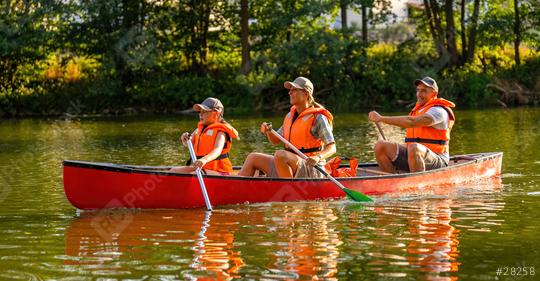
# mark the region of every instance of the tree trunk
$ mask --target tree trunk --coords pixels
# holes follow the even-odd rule
[[[249,0],[240,0],[240,16],[241,38],[241,53],[242,51],[241,74],[245,74],[249,73],[251,64],[250,53],[249,30]]]
[[[444,33],[441,22],[441,18],[440,13],[441,15],[439,4],[438,6],[437,0],[431,0],[431,4],[434,22],[436,30],[437,30],[438,36],[443,48],[444,48],[445,42]]]
[[[211,4],[204,1],[202,1],[202,5],[201,10],[202,14],[201,19],[201,27],[199,36],[200,36],[199,40],[200,44],[199,55],[201,69],[200,70],[201,74],[206,73],[207,64],[208,44],[208,34],[210,22],[211,8]]]
[[[461,5],[460,3],[461,9],[461,38],[462,54],[461,59],[463,63],[467,62],[468,54],[467,48],[466,33],[466,26],[465,22],[466,18],[466,0],[461,0]]]
[[[445,54],[443,34],[439,16],[438,15],[438,4],[434,1],[430,2],[429,0],[424,0],[424,3],[426,16],[432,37],[434,41],[435,46],[439,56],[441,57]]]
[[[186,45],[187,46],[186,51],[189,54],[188,59],[188,63],[190,60],[189,69],[192,73],[205,74],[207,70],[208,39],[208,35],[210,23],[211,5],[205,1],[191,0],[189,4],[188,20],[189,24],[188,24],[190,32],[187,38]]]
[[[447,49],[450,55],[450,63],[453,65],[459,65],[459,56],[456,43],[455,34],[455,28],[454,19],[453,6],[454,0],[446,0],[445,4],[446,26],[446,33]]]
[[[520,65],[520,52],[521,34],[520,29],[521,23],[519,11],[519,4],[518,0],[514,0],[514,7],[515,15],[514,28],[515,38],[514,45],[515,57],[515,61],[516,65]]]
[[[341,28],[342,30],[346,30],[348,28],[347,15],[348,1],[346,0],[341,0],[340,4],[341,14]]]
[[[132,4],[133,2],[129,0],[123,0],[122,3],[122,20],[123,18],[122,25],[123,27],[126,31],[130,29],[135,21],[134,18],[136,14],[135,13],[133,7],[136,4]]]
[[[198,9],[196,0],[191,0],[188,5],[188,18],[189,34],[186,38],[186,55],[189,71],[194,73],[199,71],[200,67],[199,62],[197,58],[197,54],[199,37],[199,32],[198,21],[196,9]]]
[[[129,57],[128,51],[129,47],[129,44],[121,44],[116,49],[114,56],[115,69],[118,77],[120,79],[123,93],[125,94],[125,89],[132,85],[135,80],[133,76],[133,73],[128,63]],[[122,7],[121,14],[121,29],[124,33],[123,38],[137,36],[137,34],[131,32],[136,30],[138,15],[138,1],[121,0]]]
[[[292,28],[294,21],[294,19],[292,18],[287,19],[289,20],[287,27],[286,38],[286,42],[291,42],[292,38]],[[288,2],[290,11],[296,11],[296,9],[295,7],[296,1],[293,0]]]
[[[367,14],[368,10],[367,4],[366,6],[364,2],[361,7],[362,15],[362,39],[364,43],[367,43],[368,41],[368,18]]]
[[[27,0],[22,2],[24,2],[24,8],[25,6],[23,14],[26,16],[24,17],[28,16],[28,15],[30,11],[30,2]],[[16,5],[18,3],[15,3],[15,7]]]
[[[476,36],[477,30],[478,21],[479,13],[480,0],[474,0],[474,7],[473,14],[471,19],[471,23],[469,27],[468,52],[467,57],[467,61],[469,61],[473,60],[475,53]]]
[[[139,12],[138,17],[139,15],[138,24],[139,24],[138,28],[138,32],[142,34],[144,30],[146,17],[147,12],[147,8],[146,1],[141,1],[140,6]]]

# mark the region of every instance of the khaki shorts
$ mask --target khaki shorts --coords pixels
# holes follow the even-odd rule
[[[307,165],[305,160],[300,159],[297,164],[297,170],[294,176],[294,178],[325,178],[325,176],[319,171],[314,167],[312,166]],[[279,178],[275,165],[271,165],[270,170],[267,176],[268,177],[275,178]],[[324,169],[324,163],[322,163],[318,165]]]
[[[427,148],[427,152],[423,157],[425,164],[426,170],[431,170],[446,167],[449,165],[445,158],[441,155],[435,153],[428,149]],[[394,166],[397,170],[405,172],[410,172],[408,161],[408,156],[406,147],[402,145],[397,144],[398,146],[398,154],[396,158],[392,162]]]

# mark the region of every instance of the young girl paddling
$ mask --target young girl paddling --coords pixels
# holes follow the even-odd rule
[[[198,126],[191,135],[191,140],[196,156],[198,160],[190,166],[182,166],[170,168],[172,172],[183,173],[190,173],[194,172],[196,168],[202,168],[205,173],[217,175],[228,175],[233,171],[228,152],[231,150],[232,140],[238,138],[238,132],[228,123],[223,118],[224,108],[221,102],[215,98],[207,98],[200,104],[194,104],[193,109],[199,113],[199,121]],[[190,133],[186,132],[181,135],[181,140],[184,146],[187,146],[187,142],[189,141]]]
[[[292,106],[285,118],[282,126],[277,132],[307,156],[308,160],[304,160],[289,149],[275,151],[274,156],[261,153],[250,153],[245,161],[239,176],[253,176],[256,170],[263,171],[268,177],[297,178],[320,178],[325,177],[313,166],[318,165],[324,166],[325,159],[337,152],[331,126],[333,118],[330,112],[313,99],[313,84],[307,78],[299,77],[292,82],[285,82],[284,87],[289,90],[290,102]],[[271,125],[263,123],[259,129],[265,135],[272,144],[281,144],[280,140],[271,133]]]

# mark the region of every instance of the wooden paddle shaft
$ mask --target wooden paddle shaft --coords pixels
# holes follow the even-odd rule
[[[271,129],[271,133],[283,142],[288,148],[292,150],[304,160],[306,160],[308,157],[303,153],[299,150],[287,140],[276,132],[275,130]],[[345,187],[333,177],[329,174],[321,167],[317,165],[313,166],[325,176],[342,189],[345,189]]]
[[[271,133],[278,138],[282,142],[290,149],[292,150],[299,156],[304,160],[306,160],[308,157],[303,153],[299,150],[287,140],[273,129],[271,129]]]
[[[376,128],[377,126],[378,131],[380,134],[382,138],[382,139],[386,141],[387,140],[381,127],[379,123],[380,122],[375,122]]]

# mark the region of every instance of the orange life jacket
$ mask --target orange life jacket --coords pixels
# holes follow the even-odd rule
[[[328,173],[334,177],[355,177],[357,173],[358,161],[357,159],[353,157],[349,158],[350,157],[344,157],[336,156],[330,160],[326,163],[325,168]],[[349,167],[345,167],[341,168],[340,167],[342,160],[349,160]]]
[[[216,123],[206,126],[199,122],[196,132],[192,137],[192,141],[197,159],[202,158],[213,150],[218,132],[224,132],[226,136],[225,144],[221,152],[220,156],[204,165],[203,168],[220,172],[232,172],[232,164],[229,158],[228,152],[230,151],[232,144],[232,139],[238,138],[238,132],[230,125],[226,123]]]
[[[323,108],[310,107],[301,112],[293,122],[293,118],[296,113],[296,107],[292,106],[290,111],[285,118],[283,124],[283,137],[287,140],[307,156],[315,155],[324,148],[321,140],[313,137],[311,133],[311,128],[313,127],[315,119],[318,114],[322,114],[326,116],[330,123],[332,125],[333,118],[332,114],[327,110]]]
[[[407,145],[410,143],[420,143],[428,148],[432,151],[438,154],[449,152],[449,147],[450,133],[455,121],[455,116],[451,108],[456,106],[454,103],[442,98],[435,98],[421,106],[417,104],[416,105],[409,114],[409,116],[417,116],[426,113],[431,107],[438,106],[443,107],[448,113],[449,117],[447,129],[443,130],[436,129],[430,126],[428,127],[423,127],[407,128],[405,141]]]

